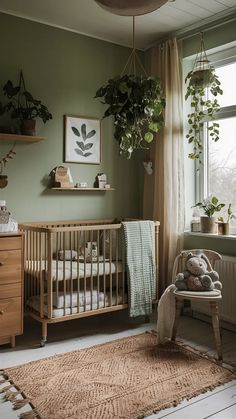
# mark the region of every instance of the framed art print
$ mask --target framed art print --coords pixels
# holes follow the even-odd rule
[[[95,118],[86,117],[78,116],[71,116],[65,115],[65,162],[80,163],[99,164],[101,161],[101,133],[100,120]]]

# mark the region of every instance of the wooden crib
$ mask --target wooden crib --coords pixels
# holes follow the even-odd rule
[[[19,225],[20,230],[24,232],[25,238],[24,254],[25,300],[25,307],[30,316],[42,323],[42,335],[41,346],[44,346],[47,339],[47,323],[54,323],[128,308],[127,285],[125,268],[124,249],[121,242],[121,223],[110,220],[89,220],[83,221],[38,222]],[[158,244],[159,222],[155,222],[155,246],[156,278],[158,278]],[[158,279],[156,285],[156,300],[158,295]]]

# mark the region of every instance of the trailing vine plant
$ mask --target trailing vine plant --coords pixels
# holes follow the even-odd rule
[[[188,115],[189,130],[186,136],[188,143],[193,144],[193,151],[187,156],[191,159],[198,160],[200,164],[202,163],[201,156],[203,148],[202,135],[204,123],[207,122],[206,126],[210,139],[216,143],[219,139],[219,123],[214,120],[216,114],[219,110],[220,106],[217,100],[217,96],[224,94],[221,88],[221,84],[213,66],[209,64],[209,61],[206,55],[203,38],[202,36],[200,50],[197,56],[192,70],[187,75],[185,79],[185,83],[188,83],[185,99],[186,101],[190,96],[191,102],[191,111]]]
[[[133,48],[131,53],[121,75],[110,80],[103,86],[98,89],[94,98],[102,98],[102,103],[108,105],[108,107],[105,112],[103,118],[114,116],[114,123],[115,127],[114,134],[115,139],[119,142],[120,153],[129,159],[135,149],[148,149],[148,144],[153,141],[155,134],[161,129],[164,124],[163,111],[165,107],[165,99],[161,88],[160,79],[148,76],[136,52],[134,39],[135,37],[135,18],[133,15]],[[136,61],[143,74],[143,75],[136,74]],[[125,72],[129,64],[129,72]]]

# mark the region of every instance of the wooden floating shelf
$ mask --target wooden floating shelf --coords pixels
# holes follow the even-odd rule
[[[12,134],[0,133],[0,141],[12,141],[19,142],[34,143],[39,142],[46,139],[44,138],[46,137],[32,136],[24,135]]]
[[[80,187],[76,188],[75,187],[71,188],[59,187],[53,187],[50,189],[54,190],[63,191],[96,191],[103,192],[112,191],[116,190],[113,188],[95,188],[97,187],[89,188],[84,188]]]

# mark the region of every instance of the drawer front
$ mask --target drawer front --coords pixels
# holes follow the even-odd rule
[[[22,286],[21,282],[16,282],[18,283],[11,283],[3,285],[0,282],[0,300],[3,299],[15,297],[21,297],[22,293]]]
[[[15,298],[5,299],[0,300],[0,336],[5,337],[3,336],[8,336],[17,335],[22,333],[22,300],[20,296]]]
[[[0,251],[8,250],[12,250],[21,249],[22,245],[22,236],[16,236],[12,237],[6,236],[8,237],[1,237],[0,240]]]
[[[20,282],[22,277],[22,255],[21,250],[10,250],[8,251],[0,251],[0,284],[6,284],[14,282]]]

